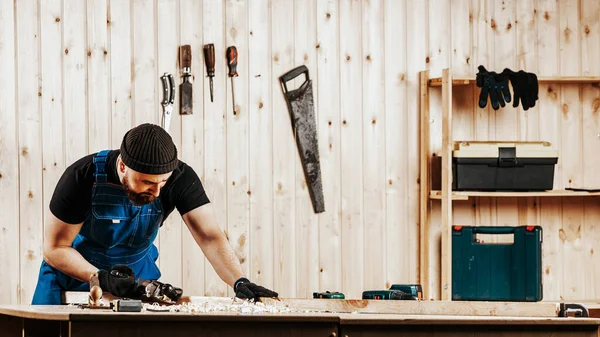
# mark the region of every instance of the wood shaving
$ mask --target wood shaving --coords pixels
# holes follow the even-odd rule
[[[310,313],[321,312],[316,310],[299,310],[290,308],[285,306],[267,305],[261,302],[251,302],[247,300],[242,300],[234,298],[231,304],[215,303],[208,301],[194,303],[188,302],[175,305],[162,305],[158,303],[144,303],[142,311],[163,312],[196,313],[217,313],[221,312],[226,313],[255,314],[263,314]]]

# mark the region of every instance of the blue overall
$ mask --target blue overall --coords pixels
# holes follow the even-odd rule
[[[156,280],[160,278],[161,274],[155,262],[158,257],[158,249],[153,243],[163,218],[163,209],[160,201],[157,197],[154,202],[143,206],[136,206],[129,199],[122,186],[109,183],[105,172],[108,150],[100,151],[94,158],[95,170],[95,182],[92,189],[91,208],[84,221],[81,229],[72,245],[86,260],[99,269],[107,269],[116,264],[126,264],[132,269],[136,277],[148,280]],[[33,297],[32,304],[44,304],[57,305],[61,304],[61,291],[89,291],[89,284],[70,277],[42,261],[37,286]]]

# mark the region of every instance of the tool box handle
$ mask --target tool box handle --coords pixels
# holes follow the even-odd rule
[[[477,227],[473,228],[473,233],[486,234],[511,234],[515,233],[515,227],[505,226],[500,226],[498,227]]]
[[[302,74],[305,74],[305,82],[309,80],[309,73],[308,69],[305,65],[301,65],[296,68],[293,69],[281,76],[280,79],[284,87],[286,94],[288,91],[287,87],[285,83],[291,80]]]

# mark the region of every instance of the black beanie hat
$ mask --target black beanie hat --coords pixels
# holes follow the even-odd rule
[[[145,123],[131,129],[124,136],[120,149],[120,154],[125,165],[134,170],[146,174],[164,174],[172,171],[178,166],[177,150],[170,135],[161,127],[157,125]]]

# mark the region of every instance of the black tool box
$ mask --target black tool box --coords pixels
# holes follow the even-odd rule
[[[455,142],[453,152],[453,190],[488,191],[540,191],[553,189],[555,165],[558,161],[558,151],[552,149],[551,144],[547,142]]]
[[[542,268],[542,247],[543,235],[541,226],[519,226],[515,227],[505,226],[481,227],[454,226],[452,232],[452,300],[467,300],[531,302],[541,301],[543,297]],[[478,238],[478,234],[507,235],[512,235],[512,242],[481,242]]]

